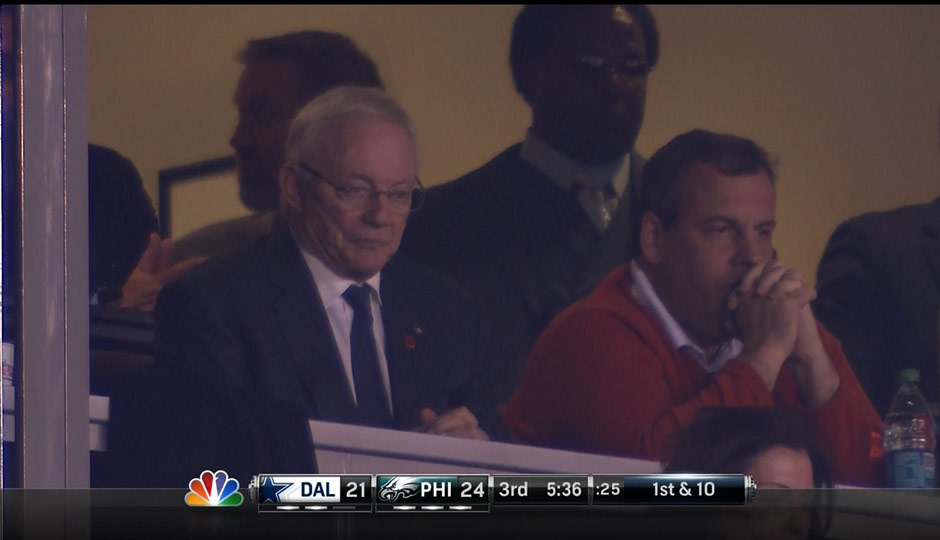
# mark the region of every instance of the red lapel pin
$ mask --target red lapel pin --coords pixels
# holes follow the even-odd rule
[[[424,330],[419,324],[414,324],[412,329],[412,333],[407,333],[404,337],[404,344],[407,350],[414,350],[416,347],[417,338],[423,335]]]

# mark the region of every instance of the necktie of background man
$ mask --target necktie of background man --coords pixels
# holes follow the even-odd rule
[[[608,179],[601,181],[580,175],[576,175],[572,187],[576,198],[585,210],[597,229],[602,232],[606,229],[617,207],[618,199],[612,185]]]

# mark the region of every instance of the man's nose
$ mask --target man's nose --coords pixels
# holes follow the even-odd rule
[[[766,262],[772,258],[775,252],[772,248],[768,249],[768,241],[755,232],[745,233],[739,236],[736,254],[737,262],[747,268]]]
[[[391,203],[387,193],[379,192],[373,192],[363,212],[363,220],[367,223],[373,226],[380,227],[387,225],[390,221],[392,214]]]
[[[248,147],[251,142],[251,138],[247,129],[243,121],[239,121],[229,141],[230,146],[236,151],[240,151]]]

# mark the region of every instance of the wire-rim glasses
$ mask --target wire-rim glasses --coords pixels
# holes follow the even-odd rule
[[[361,182],[355,185],[345,185],[337,183],[323,175],[306,163],[301,162],[297,166],[302,170],[323,181],[333,188],[339,201],[349,208],[356,210],[362,210],[366,208],[375,200],[384,194],[388,200],[390,209],[397,213],[407,213],[419,209],[423,203],[425,191],[419,179],[415,176],[415,186],[411,189],[392,189],[384,191],[377,190],[374,186],[366,182]]]

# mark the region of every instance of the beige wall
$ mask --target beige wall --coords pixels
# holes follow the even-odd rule
[[[699,127],[751,136],[780,157],[777,247],[781,256],[811,276],[829,234],[838,222],[861,212],[930,200],[940,194],[940,149],[937,120],[940,91],[940,6],[831,6],[653,6],[662,36],[662,58],[650,79],[645,123],[637,147],[647,156],[679,132]],[[529,120],[528,108],[514,92],[507,64],[509,32],[519,6],[285,6],[281,7],[205,6],[89,6],[88,11],[89,139],[115,148],[135,161],[156,204],[157,170],[226,154],[235,116],[231,96],[240,69],[232,57],[246,39],[313,27],[346,33],[374,57],[390,91],[415,117],[423,159],[421,175],[427,184],[441,183],[477,166],[523,135]]]

